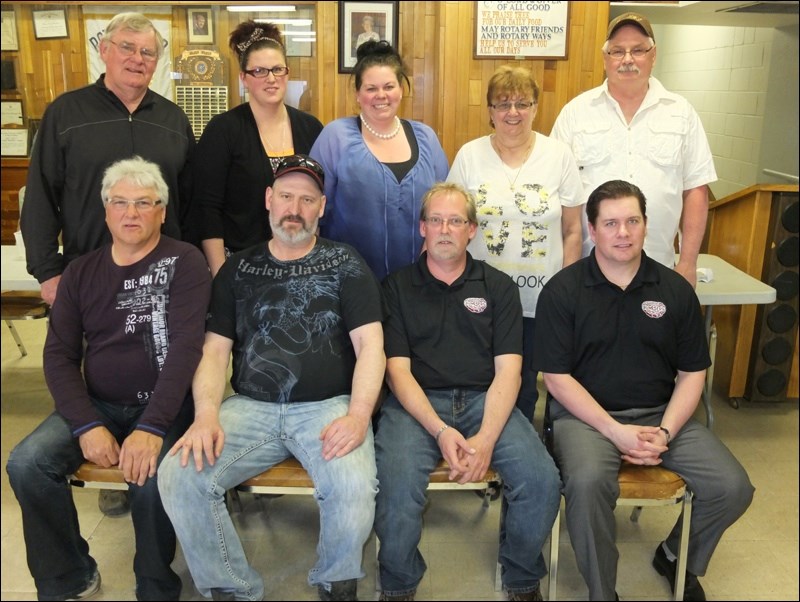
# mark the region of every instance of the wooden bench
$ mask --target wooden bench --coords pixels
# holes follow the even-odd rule
[[[228,492],[241,512],[242,507],[238,493],[245,492],[260,495],[312,495],[314,491],[313,481],[299,461],[294,458],[290,458],[275,465],[269,469],[245,481]],[[428,490],[472,490],[483,495],[483,508],[488,508],[490,501],[497,499],[502,492],[502,479],[494,469],[490,468],[482,480],[462,485],[449,480],[449,465],[442,459],[431,473]],[[105,468],[88,462],[81,465],[68,479],[71,486],[104,489],[128,489],[121,470],[116,466]],[[499,561],[496,566],[495,579],[495,590],[499,591],[501,584],[501,569]],[[376,587],[380,587],[379,572],[376,568]],[[376,542],[376,555],[380,542]]]
[[[257,494],[284,495],[311,495],[314,491],[313,481],[297,459],[289,458],[238,485],[233,491]],[[483,491],[484,506],[500,495],[502,488],[502,479],[491,467],[482,481],[462,485],[448,480],[449,468],[445,461],[441,460],[432,473],[428,490],[441,490],[454,489]],[[86,461],[68,479],[70,484],[77,487],[104,489],[127,489],[121,470],[116,466],[105,468]]]

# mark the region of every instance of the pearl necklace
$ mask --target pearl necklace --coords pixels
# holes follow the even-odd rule
[[[386,140],[394,138],[400,132],[401,126],[401,122],[397,116],[395,116],[396,127],[391,133],[385,134],[380,133],[373,129],[365,119],[362,112],[360,116],[361,121],[365,128],[374,136],[378,138]]]

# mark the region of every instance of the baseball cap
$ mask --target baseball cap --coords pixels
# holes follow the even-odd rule
[[[274,175],[276,180],[284,175],[294,172],[301,172],[313,179],[321,191],[324,191],[324,171],[321,165],[313,159],[306,155],[299,154],[285,157],[280,161]]]
[[[623,25],[630,24],[637,26],[649,37],[655,41],[652,26],[647,18],[637,13],[631,12],[627,12],[620,15],[611,21],[608,26],[606,40],[610,39],[618,28]]]

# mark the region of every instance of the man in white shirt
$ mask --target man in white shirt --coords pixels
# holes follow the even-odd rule
[[[657,53],[652,26],[644,16],[629,12],[617,17],[609,25],[603,51],[606,80],[602,85],[580,95],[564,106],[554,125],[551,136],[567,143],[572,149],[579,167],[585,192],[592,191],[605,181],[616,179],[626,180],[640,187],[648,200],[649,225],[645,248],[646,254],[680,273],[694,286],[696,282],[696,263],[705,231],[708,209],[708,184],[717,178],[709,145],[699,116],[686,99],[665,89],[659,81],[651,76]],[[584,221],[584,256],[588,255],[592,244]],[[680,255],[676,265],[674,241],[680,227],[681,232]]]

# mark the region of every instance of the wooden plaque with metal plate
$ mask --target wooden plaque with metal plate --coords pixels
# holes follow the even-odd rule
[[[181,74],[180,83],[176,84],[176,102],[188,116],[196,137],[199,138],[205,126],[212,117],[228,110],[228,89],[225,83],[225,62],[218,51],[211,49],[189,48],[185,49],[176,59],[176,71]]]

